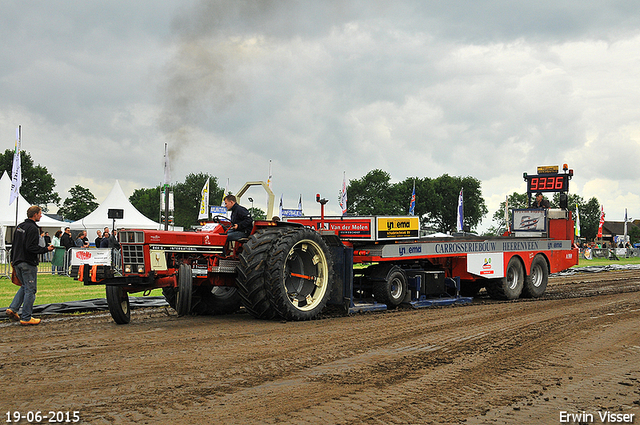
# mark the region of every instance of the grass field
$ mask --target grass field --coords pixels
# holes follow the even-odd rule
[[[105,289],[104,285],[86,286],[70,277],[47,274],[38,274],[38,290],[36,298],[36,305],[66,302],[99,298],[105,298]],[[0,278],[0,307],[8,307],[17,291],[18,287],[12,284],[10,280],[6,278]],[[618,261],[614,260],[602,259],[586,260],[581,258],[578,267],[611,265],[612,264],[640,264],[640,258],[635,257],[633,258],[622,258]],[[155,296],[162,296],[161,289],[154,289],[150,295]],[[136,293],[135,296],[141,296],[143,293]]]

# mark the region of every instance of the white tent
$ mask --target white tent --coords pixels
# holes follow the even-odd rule
[[[23,222],[26,218],[26,211],[31,206],[20,193],[14,204],[9,205],[10,194],[11,190],[11,179],[5,170],[0,179],[0,225],[5,226],[6,235],[6,239],[9,243],[16,223],[16,201],[17,203],[17,224]],[[43,215],[38,224],[43,230],[49,232],[51,237],[58,230],[63,229],[68,223],[62,222]]]
[[[73,230],[86,230],[91,243],[97,237],[96,230],[102,230],[106,227],[112,228],[113,224],[113,219],[108,218],[108,209],[123,209],[123,218],[114,220],[116,229],[126,228],[149,229],[163,229],[162,225],[147,218],[134,207],[129,201],[122,190],[117,179],[110,193],[97,209],[85,217],[70,224],[69,227]]]

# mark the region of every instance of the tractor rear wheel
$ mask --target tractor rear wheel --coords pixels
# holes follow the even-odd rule
[[[265,277],[267,260],[267,256],[274,243],[284,231],[284,228],[264,228],[251,235],[248,241],[243,244],[243,248],[239,257],[240,263],[237,268],[237,276],[236,280],[238,292],[241,301],[245,308],[253,317],[261,319],[271,319],[276,316],[276,312],[271,304],[268,292],[265,287]]]
[[[189,314],[191,310],[192,292],[192,284],[193,280],[191,270],[191,266],[186,264],[180,264],[178,271],[178,286],[176,294],[176,306],[175,308],[178,316],[183,316]]]
[[[497,299],[510,300],[517,299],[522,292],[524,283],[524,277],[525,275],[523,266],[520,260],[516,257],[513,257],[509,260],[504,278],[498,279],[493,279],[485,286],[491,298]]]
[[[542,255],[537,254],[532,263],[530,274],[526,276],[522,295],[529,298],[537,298],[542,296],[546,290],[549,272],[546,261]]]
[[[110,313],[114,321],[118,324],[128,324],[130,321],[130,305],[128,293],[120,286],[106,285],[106,298]]]
[[[316,318],[323,310],[330,296],[333,279],[333,263],[329,247],[319,234],[311,229],[303,228],[294,228],[282,235],[273,246],[268,256],[267,275],[266,285],[271,296],[271,302],[278,315],[282,318],[288,320],[308,320]]]

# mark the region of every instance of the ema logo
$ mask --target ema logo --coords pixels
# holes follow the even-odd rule
[[[488,258],[484,258],[484,261],[482,266],[482,270],[480,271],[480,275],[490,275],[494,274],[494,269],[493,271],[491,263],[491,259],[490,257]]]

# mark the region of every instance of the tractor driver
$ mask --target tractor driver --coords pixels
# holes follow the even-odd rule
[[[548,200],[544,198],[542,193],[538,192],[537,194],[536,192],[535,200],[533,204],[533,208],[535,208],[542,209],[542,208],[546,209],[550,208],[550,204]]]
[[[231,211],[231,226],[227,232],[227,241],[236,241],[248,237],[253,227],[253,221],[250,212],[244,207],[238,204],[235,195],[227,195],[224,199],[225,206],[228,211]]]

